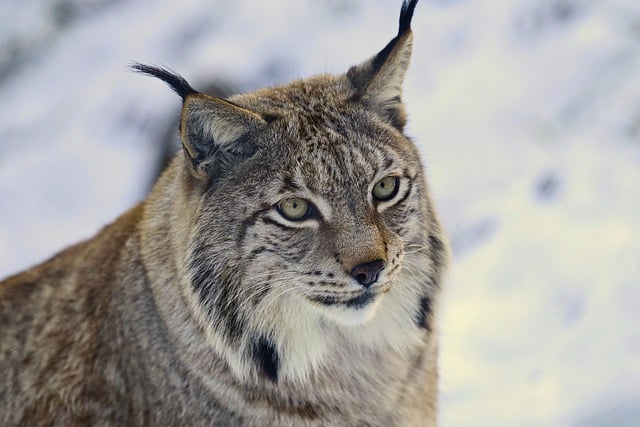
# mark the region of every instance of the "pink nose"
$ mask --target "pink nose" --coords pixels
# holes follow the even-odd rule
[[[385,262],[380,259],[374,261],[360,264],[355,266],[350,273],[359,283],[367,288],[377,281],[379,274],[385,267]]]

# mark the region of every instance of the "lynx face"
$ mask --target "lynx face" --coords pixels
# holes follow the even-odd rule
[[[368,320],[394,284],[394,279],[401,269],[403,253],[409,245],[421,240],[420,198],[425,196],[417,151],[401,133],[360,109],[337,105],[331,110],[324,101],[314,113],[325,122],[320,128],[316,118],[297,118],[297,132],[291,133],[292,116],[277,119],[254,141],[261,146],[252,157],[230,177],[221,178],[208,190],[192,255],[192,269],[196,288],[205,289],[206,285],[197,286],[205,270],[221,270],[238,280],[236,288],[230,291],[239,304],[260,304],[270,292],[275,297],[301,300],[300,307],[314,310],[339,323],[356,324]],[[323,118],[330,113],[350,119],[337,124]],[[224,237],[224,253],[217,251]],[[225,230],[224,235],[216,235],[215,230]],[[210,298],[204,290],[203,300]]]

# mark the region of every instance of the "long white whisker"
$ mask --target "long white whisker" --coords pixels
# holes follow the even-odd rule
[[[279,301],[281,297],[298,289],[294,284],[288,284],[288,286],[280,289],[278,293],[270,293],[266,299],[268,298],[267,303],[261,307],[261,311],[266,312],[270,311],[274,304]]]

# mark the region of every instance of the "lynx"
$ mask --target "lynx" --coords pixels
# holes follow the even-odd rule
[[[431,199],[417,148],[403,132],[406,119],[400,90],[412,51],[411,19],[417,0],[405,0],[401,9],[398,34],[377,55],[339,75],[322,75],[222,100],[197,92],[184,78],[160,68],[134,63],[134,70],[166,81],[184,100],[179,127],[182,147],[146,198],[92,238],[67,249],[42,264],[0,282],[0,425],[5,426],[273,426],[431,426],[437,423],[438,369],[437,310],[448,257],[447,245]]]

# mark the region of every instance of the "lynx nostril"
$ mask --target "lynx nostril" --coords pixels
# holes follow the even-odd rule
[[[379,259],[374,261],[360,264],[354,267],[350,272],[351,276],[355,278],[360,284],[366,287],[370,286],[377,281],[379,274],[385,267],[385,263],[383,260]]]

